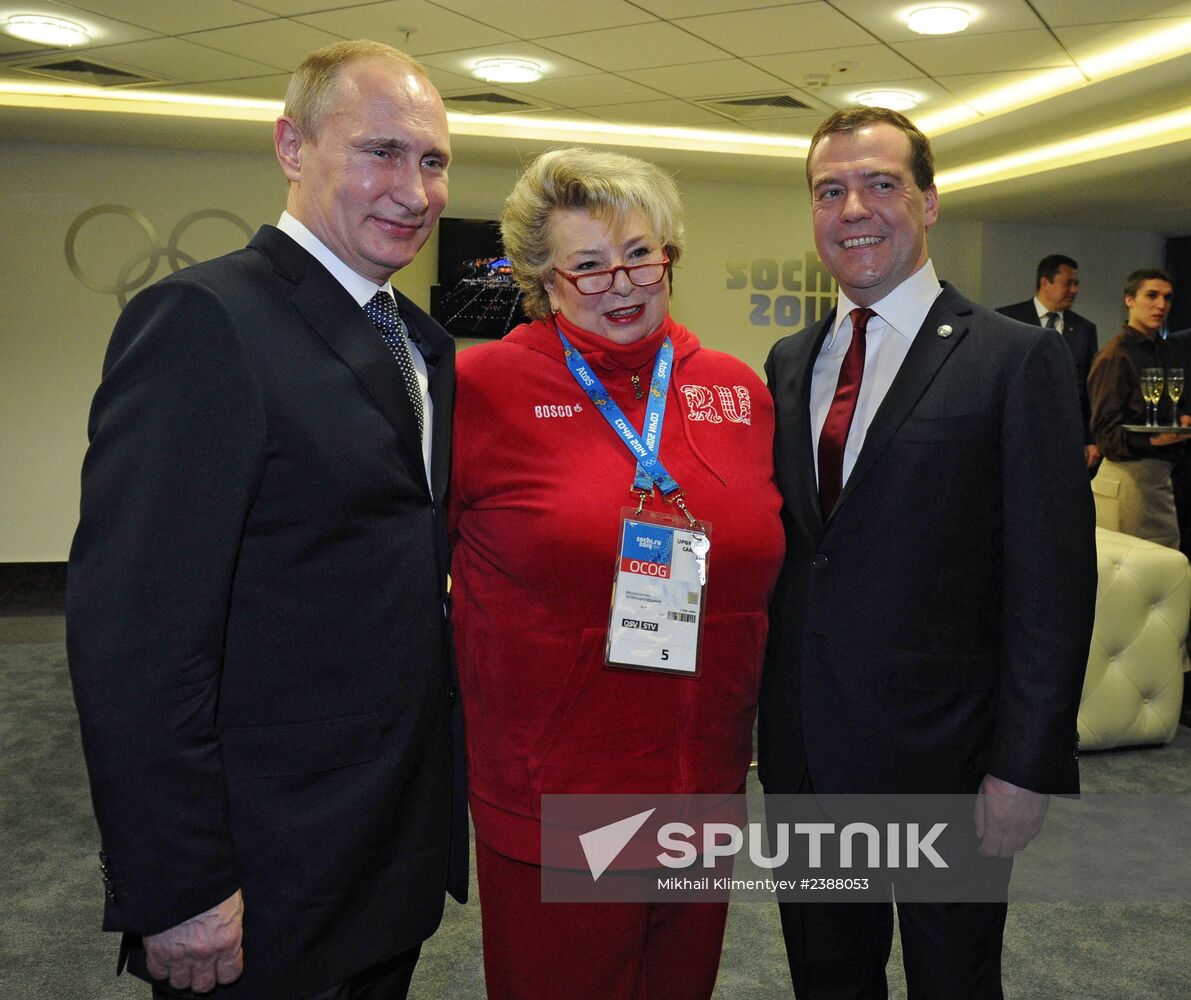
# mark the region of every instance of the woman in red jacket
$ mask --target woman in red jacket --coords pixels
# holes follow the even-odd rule
[[[515,328],[502,341],[465,350],[458,361],[451,503],[453,604],[464,702],[488,993],[493,998],[710,997],[718,968],[727,903],[541,903],[540,796],[544,793],[737,793],[745,784],[767,624],[767,606],[783,555],[779,496],[772,479],[773,408],[765,385],[741,360],[707,349],[669,314],[671,272],[684,247],[681,208],[673,180],[656,166],[617,154],[574,148],[543,153],[526,171],[505,203],[503,241],[532,322]]]

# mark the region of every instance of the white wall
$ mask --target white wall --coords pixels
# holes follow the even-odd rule
[[[946,198],[941,200],[940,219],[928,234],[928,248],[939,279],[952,284],[966,296],[974,301],[982,302],[983,258],[981,253],[983,224],[978,222],[956,221],[948,220],[946,213]]]
[[[994,307],[1024,300],[1033,295],[1037,262],[1051,253],[1062,253],[1078,261],[1081,286],[1074,309],[1097,324],[1101,346],[1117,332],[1124,321],[1123,288],[1127,275],[1134,269],[1164,265],[1165,239],[1161,234],[1137,231],[1092,229],[1080,227],[986,223],[983,227],[982,256],[985,263],[982,302]]]
[[[86,443],[86,421],[108,336],[120,309],[115,294],[90,289],[72,273],[66,259],[68,231],[81,214],[102,205],[120,205],[139,214],[156,235],[152,241],[138,222],[120,214],[102,213],[81,226],[74,243],[79,269],[89,280],[114,284],[120,274],[141,278],[145,265],[128,262],[154,245],[168,246],[174,226],[191,213],[215,209],[234,213],[251,228],[274,221],[284,205],[284,183],[268,148],[257,154],[210,153],[0,141],[0,302],[0,562],[65,560],[77,514],[79,471]],[[811,238],[808,200],[800,171],[792,167],[789,184],[764,186],[678,179],[687,214],[689,248],[676,272],[673,313],[710,347],[734,353],[759,370],[774,339],[799,329],[830,302],[831,284],[818,271]],[[1037,258],[1058,248],[1080,260],[1085,289],[1079,306],[1110,331],[1116,320],[1107,307],[1093,309],[1093,288],[1118,289],[1127,270],[1161,258],[1161,239],[1147,234],[947,222],[945,198],[940,222],[931,233],[931,247],[940,275],[977,300],[996,306],[1028,295]],[[450,216],[496,218],[516,171],[469,166],[464,162],[452,165]],[[190,225],[176,241],[180,250],[199,260],[243,245],[244,235],[227,220],[208,218]],[[395,284],[425,307],[436,275],[436,242],[434,238],[416,261],[398,275]],[[170,262],[160,258],[150,279],[167,274]]]

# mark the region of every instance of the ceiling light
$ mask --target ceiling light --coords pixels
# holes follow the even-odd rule
[[[536,62],[513,58],[491,58],[478,61],[473,67],[473,75],[489,82],[514,83],[524,83],[536,81],[542,77],[542,69]]]
[[[963,8],[949,6],[922,7],[910,13],[907,19],[908,26],[914,33],[929,35],[942,35],[960,32],[967,28],[971,16],[969,11]]]
[[[885,108],[897,111],[904,111],[915,107],[919,99],[913,94],[905,91],[891,90],[873,90],[856,95],[855,101],[865,105]]]
[[[48,46],[67,47],[90,41],[90,34],[84,26],[76,22],[56,17],[33,14],[16,14],[8,17],[3,24],[3,31],[20,39]]]

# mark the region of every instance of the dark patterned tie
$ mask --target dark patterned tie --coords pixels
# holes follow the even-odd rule
[[[422,393],[406,336],[406,330],[393,297],[381,290],[364,305],[364,311],[372,321],[397,362],[408,394],[416,416],[420,437],[424,432],[424,414]]]
[[[1059,317],[1059,313],[1051,311],[1046,313],[1044,326],[1048,329],[1057,330],[1057,324]]]
[[[842,488],[842,467],[844,450],[855,411],[864,370],[866,325],[875,312],[866,308],[855,308],[850,313],[853,329],[852,339],[843,359],[834,396],[820,435],[818,450],[818,464],[821,507],[825,518],[829,516],[837,501]]]

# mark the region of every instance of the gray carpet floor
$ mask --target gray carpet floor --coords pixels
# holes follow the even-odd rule
[[[102,893],[96,859],[98,839],[91,812],[65,661],[61,615],[0,615],[0,1000],[112,1000],[148,996],[144,984],[114,975],[116,939],[99,931]],[[1191,997],[1191,900],[1178,904],[1017,904],[1010,909],[1004,957],[1005,995],[1016,1000],[1187,1000]],[[763,1000],[791,995],[775,906],[763,903],[733,903],[716,994],[717,1000]],[[478,905],[459,906],[449,901],[441,930],[425,945],[410,997],[466,1000],[483,997]],[[1191,794],[1191,730],[1181,726],[1175,742],[1166,747],[1083,755],[1082,768],[1085,791]],[[905,998],[897,950],[890,966],[891,998]],[[1191,830],[1171,851],[1191,852]]]

